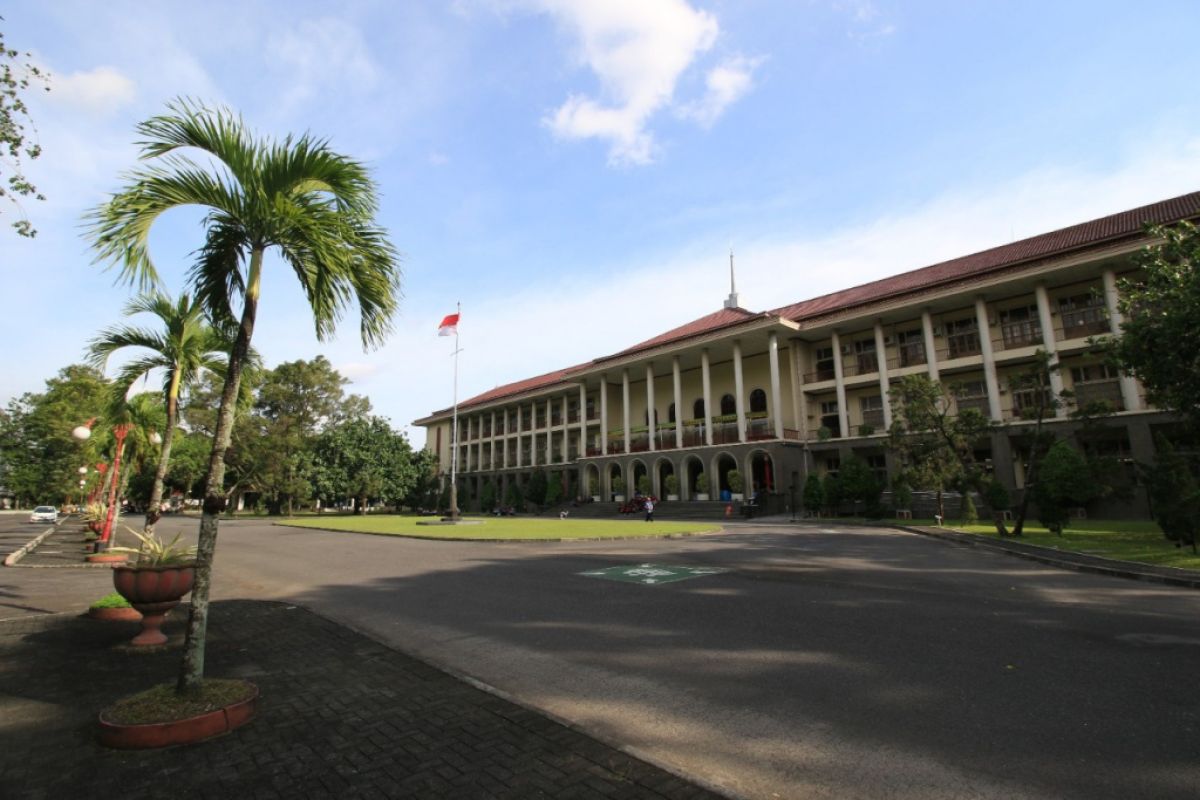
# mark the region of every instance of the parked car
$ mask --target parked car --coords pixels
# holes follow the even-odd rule
[[[51,506],[38,506],[32,512],[30,518],[30,522],[46,522],[53,523],[57,522],[58,517],[58,513],[57,509]]]

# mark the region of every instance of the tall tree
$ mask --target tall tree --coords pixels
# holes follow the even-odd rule
[[[974,456],[975,447],[993,431],[993,424],[976,409],[968,408],[956,412],[953,390],[922,375],[903,376],[890,392],[894,423],[889,432],[888,445],[904,465],[904,478],[916,488],[935,490],[939,517],[945,520],[944,493],[947,489],[982,490],[986,476],[983,466]],[[1005,533],[1002,523],[997,519],[998,531]]]
[[[1180,412],[1192,423],[1193,428],[1200,428],[1200,229],[1187,221],[1168,227],[1151,227],[1148,232],[1160,241],[1143,249],[1133,259],[1140,270],[1136,277],[1121,282],[1119,306],[1124,318],[1120,336],[1112,346],[1122,368],[1139,379],[1146,388],[1150,402],[1156,406]]]
[[[106,328],[89,343],[90,362],[102,370],[113,353],[129,348],[144,351],[140,356],[122,366],[115,381],[115,390],[124,396],[137,380],[148,377],[152,370],[162,370],[162,393],[166,415],[161,447],[148,503],[144,531],[151,534],[160,515],[164,481],[168,470],[173,441],[179,418],[179,402],[181,393],[198,379],[203,371],[223,372],[226,355],[232,347],[232,336],[206,324],[201,306],[185,292],[176,302],[162,292],[142,293],[125,306],[125,316],[147,314],[157,318],[156,330],[125,325]]]
[[[399,505],[419,483],[424,464],[415,455],[405,436],[393,430],[385,418],[374,417],[350,419],[326,428],[317,440],[315,450],[316,476],[321,495],[329,502],[348,497],[355,499],[356,513],[365,514],[370,500],[377,499],[392,505]]]
[[[255,138],[236,114],[179,99],[163,114],[138,125],[142,159],[154,163],[131,173],[128,186],[91,214],[91,236],[100,260],[116,265],[125,280],[145,284],[158,280],[148,249],[151,225],[166,210],[193,204],[207,208],[205,241],[189,276],[197,297],[216,322],[237,320],[237,334],[229,358],[207,479],[198,546],[197,569],[178,692],[198,691],[203,678],[205,637],[212,566],[224,498],[224,452],[229,445],[242,370],[251,345],[260,297],[265,255],[273,250],[294,272],[310,304],[318,340],[330,337],[347,305],[357,301],[363,347],[379,346],[389,333],[399,291],[400,271],[396,252],[374,219],[378,205],[376,186],[364,165],[332,151],[326,142],[306,135],[277,141]],[[198,149],[207,158],[200,164],[181,151]]]
[[[45,199],[24,174],[23,160],[36,160],[41,154],[41,147],[26,129],[32,122],[23,95],[32,88],[39,86],[46,91],[50,90],[49,75],[30,61],[31,53],[8,48],[0,30],[0,167],[6,177],[0,188],[0,197],[6,198],[17,210],[20,218],[11,225],[21,236],[32,237],[37,233],[21,206],[20,197],[31,197],[40,201]]]

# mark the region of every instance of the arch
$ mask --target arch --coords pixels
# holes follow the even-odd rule
[[[749,394],[749,409],[750,413],[764,413],[768,411],[767,402],[767,396],[765,391],[760,388],[756,388]]]
[[[756,490],[769,494],[776,492],[777,479],[776,464],[770,453],[765,450],[757,449],[747,454],[743,473],[746,477],[745,482],[745,489],[747,498],[753,498]]]
[[[666,479],[675,473],[675,468],[673,462],[668,457],[660,457],[654,462],[654,467],[652,481],[652,492],[657,498],[664,499],[669,494],[666,485]]]
[[[721,397],[720,404],[720,412],[722,416],[734,414],[736,413],[736,400],[732,394],[725,394]]]
[[[668,422],[672,423],[676,422],[676,407],[674,402],[669,404],[668,411]]]
[[[620,463],[614,461],[607,466],[605,474],[606,480],[604,490],[605,499],[610,499],[618,493],[623,494],[627,491],[627,487],[618,492],[615,487],[615,481],[619,478],[624,480],[624,475]]]
[[[600,473],[598,465],[594,464],[588,464],[583,468],[584,479],[583,489],[589,497],[600,497],[603,491],[600,479]]]
[[[720,452],[713,457],[712,462],[712,491],[718,499],[725,500],[729,499],[726,493],[731,491],[728,480],[729,471],[739,468],[737,459],[728,452]]]
[[[627,488],[627,496],[634,496],[641,490],[638,484],[642,478],[649,477],[649,471],[646,464],[640,459],[635,458],[630,462],[628,471],[629,477],[629,482]]]
[[[690,500],[695,500],[698,492],[696,488],[696,481],[699,475],[705,472],[704,462],[695,454],[685,457],[681,465],[681,484],[680,488],[681,496]]]
[[[693,418],[697,419],[704,420],[706,416],[705,411],[705,406],[703,398],[699,398],[694,401],[693,406]]]

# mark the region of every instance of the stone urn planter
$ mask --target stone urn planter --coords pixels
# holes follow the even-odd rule
[[[165,644],[167,638],[160,629],[166,616],[192,588],[195,577],[195,564],[183,564],[152,566],[143,565],[129,566],[117,566],[113,568],[113,579],[115,590],[143,615],[141,632],[132,640],[132,644],[141,646]]]

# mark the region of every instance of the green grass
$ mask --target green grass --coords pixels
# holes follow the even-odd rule
[[[1020,542],[1063,551],[1083,553],[1113,559],[1160,566],[1200,570],[1200,555],[1193,554],[1190,547],[1176,548],[1174,543],[1167,540],[1155,523],[1148,521],[1125,521],[1079,520],[1071,522],[1062,537],[1054,535],[1034,520],[1027,520]],[[949,519],[945,527],[999,539],[993,524],[981,522],[973,525],[964,525]],[[934,520],[898,521],[897,524],[934,525]],[[1009,522],[1006,527],[1011,531],[1013,523]]]
[[[704,533],[720,530],[720,525],[692,522],[661,522],[645,523],[639,518],[635,520],[549,519],[534,518],[464,517],[481,524],[457,526],[417,525],[418,520],[436,521],[437,517],[423,517],[388,515],[354,516],[331,516],[323,518],[281,521],[276,524],[360,533],[435,539],[528,540],[605,539]]]

